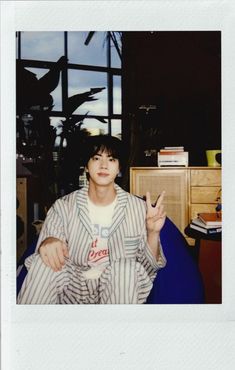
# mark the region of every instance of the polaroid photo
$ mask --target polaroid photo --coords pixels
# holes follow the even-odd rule
[[[220,345],[234,340],[232,322],[234,318],[234,249],[232,244],[233,212],[234,103],[234,5],[229,1],[93,1],[1,1],[1,253],[2,353],[4,369],[98,369],[207,368],[215,362],[214,368],[232,368],[233,360],[230,346]],[[203,233],[190,227],[191,221],[201,212],[222,212],[222,233]],[[214,348],[207,351],[212,335]],[[50,244],[58,254],[50,254]]]

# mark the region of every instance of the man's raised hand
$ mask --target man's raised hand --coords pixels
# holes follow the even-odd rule
[[[147,208],[146,215],[146,222],[147,232],[150,233],[154,232],[159,233],[163,226],[165,222],[166,216],[166,212],[164,211],[163,198],[164,200],[165,191],[163,191],[157,200],[156,205],[152,205],[151,200],[150,194],[148,191],[146,194],[146,204]]]

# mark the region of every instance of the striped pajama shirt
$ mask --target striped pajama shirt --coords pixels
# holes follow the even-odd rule
[[[159,269],[165,266],[166,261],[160,244],[160,256],[158,261],[153,257],[147,243],[145,220],[146,216],[146,206],[144,201],[126,192],[115,184],[117,199],[108,241],[110,263],[104,270],[99,278],[89,279],[84,277],[83,272],[89,270],[88,258],[92,243],[92,229],[87,206],[88,186],[73,192],[57,200],[48,212],[39,237],[35,253],[26,259],[25,265],[29,269],[17,299],[18,304],[136,304],[145,302],[151,290],[153,282]],[[39,246],[46,237],[55,237],[67,243],[70,257],[65,259],[65,264],[61,271],[55,272],[49,267],[44,264],[38,252]]]

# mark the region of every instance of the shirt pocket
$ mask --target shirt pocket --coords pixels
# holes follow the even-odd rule
[[[125,254],[127,258],[136,258],[138,249],[140,244],[140,235],[136,235],[138,236],[125,236],[124,239],[125,250]]]

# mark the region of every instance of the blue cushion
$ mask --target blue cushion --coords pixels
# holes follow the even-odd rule
[[[38,238],[36,238],[27,249],[24,253],[17,265],[17,269],[19,269],[19,272],[17,276],[17,295],[18,295],[24,280],[27,274],[27,269],[24,264],[25,259],[34,253],[35,251]]]
[[[193,258],[188,250],[189,247],[186,240],[183,235],[170,219],[166,217],[166,221],[161,231],[160,235],[163,251],[167,260],[166,266],[158,272],[156,279],[154,281],[153,287],[146,303],[151,304],[190,304],[195,303],[199,304],[204,303],[204,288],[202,278],[196,262]]]

